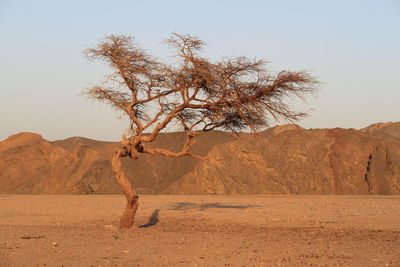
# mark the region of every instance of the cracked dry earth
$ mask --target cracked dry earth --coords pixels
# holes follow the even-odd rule
[[[62,196],[0,195],[0,266],[400,266],[400,196],[176,196],[142,196],[134,228],[127,230],[117,229],[119,216],[125,205],[123,196],[80,196],[68,195]]]

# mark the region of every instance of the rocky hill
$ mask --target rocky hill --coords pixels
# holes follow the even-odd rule
[[[296,125],[285,125],[272,128],[258,134],[243,134],[239,137],[222,132],[214,131],[199,136],[193,152],[210,156],[207,160],[202,161],[187,157],[175,159],[160,156],[144,155],[137,161],[124,159],[124,169],[139,193],[144,194],[400,194],[400,122],[375,124],[361,130],[349,129],[304,129]],[[110,161],[111,155],[118,143],[103,142],[77,137],[51,142],[43,139],[40,135],[31,133],[19,133],[0,142],[0,193],[69,194],[119,194],[120,190],[114,181]],[[182,141],[181,133],[167,133],[160,136],[154,145],[174,150],[178,150]]]

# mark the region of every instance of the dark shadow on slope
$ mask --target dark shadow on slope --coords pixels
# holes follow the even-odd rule
[[[198,209],[199,211],[203,211],[209,209],[238,209],[242,210],[250,208],[261,207],[257,205],[226,205],[218,203],[207,203],[201,204],[186,202],[179,202],[168,205],[168,209],[171,210],[181,210]]]
[[[156,209],[156,211],[155,209],[149,218],[149,221],[145,224],[138,226],[138,228],[143,228],[150,227],[156,225],[159,221],[159,213],[160,209]]]

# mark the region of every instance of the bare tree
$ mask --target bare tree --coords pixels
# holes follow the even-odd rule
[[[131,37],[112,35],[105,37],[98,46],[84,51],[88,58],[104,60],[111,66],[113,72],[105,80],[104,84],[89,89],[85,93],[94,99],[108,104],[127,115],[130,122],[128,138],[123,135],[120,148],[115,151],[112,157],[112,166],[116,179],[127,199],[126,209],[120,220],[120,227],[128,228],[132,226],[134,217],[138,206],[138,196],[133,187],[121,168],[121,157],[137,159],[140,153],[159,154],[174,158],[186,156],[203,159],[203,157],[191,153],[190,149],[195,141],[195,137],[203,132],[218,129],[233,132],[262,130],[269,126],[270,119],[277,120],[296,121],[308,115],[304,112],[293,111],[286,103],[287,97],[295,96],[302,98],[316,89],[317,81],[305,71],[295,72],[285,70],[275,74],[267,71],[264,60],[252,60],[245,57],[223,58],[214,64],[198,54],[206,43],[195,37],[175,33],[165,42],[176,51],[175,60],[173,64],[165,64],[138,48]],[[176,121],[186,135],[180,152],[174,152],[160,148],[150,148],[147,144],[155,141],[161,131]]]

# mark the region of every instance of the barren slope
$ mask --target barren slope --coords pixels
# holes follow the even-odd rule
[[[210,153],[210,159],[197,164],[191,172],[168,188],[165,192],[177,194],[180,190],[185,193],[196,194],[360,194],[400,194],[400,142],[390,138],[366,134],[353,129],[341,129],[307,130],[297,127],[282,126],[265,132],[256,137],[249,135],[235,141],[222,145],[215,146]]]
[[[243,134],[238,138],[223,132],[210,132],[200,136],[193,150],[197,153],[204,155],[209,153],[209,159],[202,161],[190,158],[171,159],[161,156],[143,155],[136,161],[124,158],[124,169],[140,194],[400,194],[400,123],[373,124],[361,130],[349,129],[315,129],[307,130],[295,125],[278,126],[256,135]],[[119,194],[120,190],[114,181],[110,161],[111,155],[117,143],[97,141],[78,137],[52,142],[45,141],[39,134],[21,133],[10,137],[0,143],[0,193],[93,194]],[[161,136],[154,145],[178,151],[183,140],[180,133],[168,133]]]

